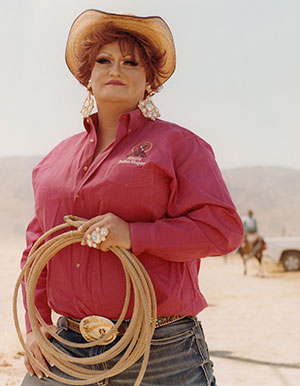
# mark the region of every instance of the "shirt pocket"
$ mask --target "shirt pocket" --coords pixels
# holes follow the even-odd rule
[[[154,204],[154,174],[152,169],[143,168],[139,167],[121,166],[111,172],[105,180],[101,190],[102,192],[102,199],[100,205],[100,212],[112,212],[127,221],[152,221],[155,217],[153,212]]]

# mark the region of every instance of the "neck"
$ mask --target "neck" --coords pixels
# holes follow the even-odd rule
[[[96,153],[98,153],[104,149],[115,140],[116,135],[118,127],[118,123],[120,115],[132,110],[118,104],[107,104],[102,102],[101,104],[97,105],[98,109],[98,131],[97,129],[98,144]]]
[[[99,132],[106,133],[112,133],[112,131],[115,135],[118,127],[119,116],[123,114],[132,111],[136,107],[130,108],[118,103],[102,103],[97,106],[98,112],[98,116]]]

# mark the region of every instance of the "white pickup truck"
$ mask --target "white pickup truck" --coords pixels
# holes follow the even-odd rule
[[[300,237],[266,237],[265,240],[266,244],[266,248],[262,254],[267,257],[276,262],[282,262],[283,266],[286,271],[295,271],[300,270]]]

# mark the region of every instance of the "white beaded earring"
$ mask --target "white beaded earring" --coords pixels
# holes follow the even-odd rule
[[[138,107],[142,113],[145,118],[148,118],[154,121],[156,118],[160,117],[160,113],[159,110],[154,103],[151,98],[155,93],[151,88],[150,84],[146,84],[146,90],[147,94],[146,98],[140,101],[138,105]]]
[[[87,87],[87,96],[83,103],[82,107],[80,111],[82,113],[83,117],[84,118],[88,118],[90,115],[94,107],[94,101],[92,97],[92,89],[91,80],[89,80]]]

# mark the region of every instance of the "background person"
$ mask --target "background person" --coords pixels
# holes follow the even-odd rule
[[[242,217],[242,220],[244,228],[244,232],[245,236],[244,236],[249,244],[250,250],[248,257],[249,258],[256,255],[258,251],[260,251],[263,247],[264,243],[263,239],[258,233],[258,229],[257,222],[253,215],[254,215],[253,211],[252,210],[248,210],[248,214],[247,215]]]
[[[149,273],[155,289],[159,315],[151,347],[150,358],[143,385],[216,385],[201,325],[196,316],[207,304],[197,284],[201,258],[226,254],[237,248],[243,235],[243,226],[229,195],[210,146],[192,132],[175,124],[158,119],[159,113],[150,97],[173,74],[175,67],[175,48],[170,30],[161,18],[111,14],[89,9],[78,16],[71,27],[66,48],[66,62],[73,75],[87,88],[88,96],[83,106],[84,120],[84,131],[63,141],[52,150],[33,170],[33,183],[36,213],[27,230],[27,245],[22,260],[22,267],[34,242],[45,232],[62,222],[64,216],[70,214],[89,219],[81,228],[85,233],[82,244],[73,244],[65,248],[52,258],[41,274],[36,290],[36,306],[46,323],[52,325],[51,310],[63,316],[58,321],[58,334],[71,342],[86,342],[78,330],[79,320],[92,315],[100,315],[116,322],[121,312],[125,293],[125,280],[122,264],[108,248],[115,246],[131,249]],[[89,357],[107,350],[122,337],[118,336],[110,345],[87,349],[71,349],[52,339],[54,345],[74,356]],[[43,373],[25,356],[25,364],[28,371],[22,385],[44,386]],[[135,364],[131,368],[108,380],[108,385],[133,385],[139,370],[139,364]],[[26,313],[27,347],[41,363],[48,367],[32,332],[29,320]],[[133,304],[132,300],[122,327],[126,328],[132,313]],[[110,369],[119,357],[97,367]],[[93,94],[98,111],[91,115]],[[53,366],[51,371],[60,375],[60,370]],[[47,385],[58,385],[55,381],[47,380]]]
[[[244,230],[245,234],[252,233],[256,233],[258,232],[257,227],[257,222],[253,215],[254,215],[253,211],[249,209],[247,215],[242,217],[243,227],[244,225]]]

